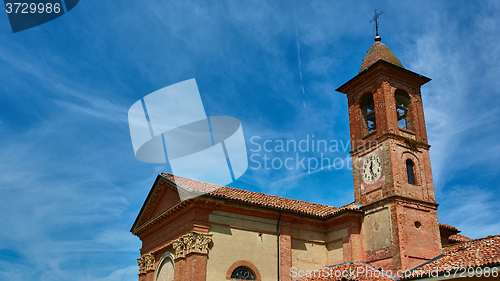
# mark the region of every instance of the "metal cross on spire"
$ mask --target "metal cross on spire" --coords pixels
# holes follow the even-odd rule
[[[370,20],[370,23],[375,22],[376,38],[379,37],[378,30],[379,24],[378,20],[379,16],[383,14],[383,11],[382,11],[379,13],[377,13],[377,9],[374,10],[375,14],[373,18],[373,19]]]

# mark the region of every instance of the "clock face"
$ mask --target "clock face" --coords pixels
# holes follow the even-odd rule
[[[372,184],[378,180],[380,178],[382,170],[381,160],[379,154],[375,153],[373,153],[365,157],[363,161],[362,172],[363,181],[367,184]]]

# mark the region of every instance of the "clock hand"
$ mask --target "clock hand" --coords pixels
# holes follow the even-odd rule
[[[371,180],[374,181],[375,177],[375,175],[373,171],[373,161],[372,163],[371,161],[370,166]]]

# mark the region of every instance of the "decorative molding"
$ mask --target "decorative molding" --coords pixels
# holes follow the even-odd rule
[[[175,252],[175,258],[184,258],[188,254],[193,252],[196,253],[208,254],[209,245],[212,241],[212,234],[202,233],[192,231],[189,233],[184,235],[177,239],[172,242]]]
[[[369,209],[375,208],[378,206],[382,206],[389,203],[398,203],[402,207],[404,203],[417,204],[421,207],[425,209],[432,210],[437,210],[438,204],[434,202],[426,201],[419,199],[412,198],[400,195],[389,195],[375,202],[374,202],[361,206],[361,210],[366,211],[364,212],[371,210]]]
[[[192,204],[192,201],[187,200],[189,201],[183,201],[179,202],[170,208],[171,209],[166,210],[160,214],[139,226],[135,227],[132,231],[133,234],[137,236],[147,231],[152,229],[157,226],[164,220],[168,218],[173,216],[173,214],[177,212],[186,206]]]
[[[422,204],[418,202],[409,202],[401,201],[400,205],[406,208],[414,209],[419,211],[430,212],[430,209],[423,204]]]
[[[159,276],[158,276],[161,272],[162,271],[161,269],[164,264],[165,264],[167,259],[170,259],[172,263],[174,271],[174,275],[175,273],[175,260],[173,254],[170,252],[166,252],[160,259],[158,263],[157,268],[160,270],[155,271],[155,275],[153,280],[159,280]]]
[[[232,280],[231,277],[233,271],[237,268],[241,266],[244,266],[252,270],[254,274],[256,279],[254,280],[258,281],[262,281],[261,276],[256,266],[250,262],[244,260],[240,260],[232,264],[229,268],[226,275],[226,280]]]
[[[137,259],[137,263],[139,267],[139,274],[144,274],[149,272],[154,271],[155,259],[155,257],[153,253],[149,253],[145,255],[144,255]]]

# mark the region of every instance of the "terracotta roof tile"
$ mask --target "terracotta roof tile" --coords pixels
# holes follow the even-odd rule
[[[453,230],[458,232],[458,229],[456,227],[449,225],[441,223],[439,223],[439,227],[442,228]]]
[[[375,63],[379,60],[383,60],[400,67],[404,68],[402,64],[398,58],[393,54],[391,50],[382,43],[378,41],[375,42],[367,53],[363,61],[361,66],[360,73]]]
[[[455,234],[448,237],[448,241],[451,243],[457,243],[470,241],[474,240],[470,238],[460,234]]]
[[[283,210],[296,212],[319,217],[326,217],[335,214],[344,210],[359,210],[359,207],[353,203],[340,207],[336,207],[299,200],[264,194],[265,193],[260,193],[223,186],[217,185],[196,180],[172,175],[173,174],[162,173],[162,176],[193,192],[203,193],[210,196],[228,199],[260,206],[269,207]]]
[[[492,265],[500,263],[500,235],[496,235],[464,242],[447,246],[443,248],[443,255],[436,259],[426,263],[414,269],[417,270],[421,270],[426,271],[439,269],[437,271],[441,273],[454,268],[472,268]]]

